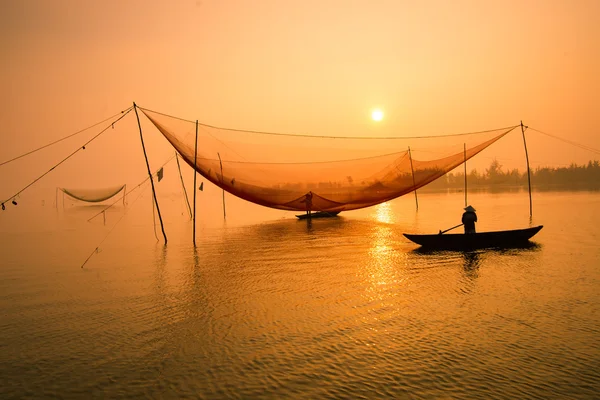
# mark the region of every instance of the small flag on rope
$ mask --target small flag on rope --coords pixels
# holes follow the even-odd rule
[[[157,173],[158,181],[160,182],[163,178],[163,169],[161,166],[161,168]]]
[[[200,191],[203,191],[203,182],[201,182],[201,184],[199,188]]]

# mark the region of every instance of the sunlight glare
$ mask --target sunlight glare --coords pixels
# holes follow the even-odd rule
[[[383,111],[379,109],[375,109],[374,111],[373,109],[371,116],[374,121],[380,121],[382,120],[384,115]]]

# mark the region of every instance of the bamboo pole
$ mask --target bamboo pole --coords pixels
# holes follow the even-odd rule
[[[193,200],[194,204],[193,213],[193,243],[196,247],[196,205],[197,187],[196,189],[197,181],[197,172],[196,168],[197,164],[197,158],[198,136],[198,120],[196,120],[195,146],[194,161],[194,195]]]
[[[465,207],[467,207],[467,166],[466,161],[467,163],[466,152],[466,143],[464,143],[464,172],[465,180],[464,178],[465,188],[464,187],[465,195]]]
[[[224,184],[224,180],[222,163],[221,158],[219,153],[217,153],[219,158],[221,173],[221,181],[222,185]],[[223,207],[224,219],[226,219],[225,200],[225,193],[223,188],[222,187],[223,193]]]
[[[186,203],[189,216],[192,218],[191,206],[190,205],[185,186],[180,167],[179,159],[177,151],[175,154],[179,173],[182,186]]]
[[[528,153],[524,131],[524,126],[521,120],[521,126],[522,134],[524,145],[525,152],[527,165],[528,187],[529,189],[529,196],[530,214],[530,218],[532,215],[532,200],[531,189],[530,172],[530,168],[529,164]]]
[[[410,147],[408,147],[408,151],[410,162],[412,175],[413,183],[413,187],[414,187],[416,186],[414,172],[412,158]],[[416,188],[415,188],[414,193],[415,193],[416,209],[418,212],[418,201],[417,192]]]
[[[157,200],[153,179],[148,160],[144,142],[142,132],[141,124],[139,119],[139,115],[137,110],[137,106],[134,101],[133,106],[136,116],[140,133],[141,142],[143,151],[145,158],[147,169],[149,176],[152,188],[154,203],[156,207],[161,225],[161,228],[165,242],[165,246],[167,243],[167,237],[165,232],[161,214]]]

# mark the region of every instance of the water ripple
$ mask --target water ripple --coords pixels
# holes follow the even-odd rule
[[[552,206],[538,210],[549,223],[540,234],[539,243],[529,248],[470,252],[423,252],[402,237],[404,231],[433,231],[426,206],[416,215],[406,213],[409,207],[389,205],[373,215],[359,211],[334,220],[299,221],[287,219],[248,224],[207,226],[200,231],[196,250],[189,242],[189,223],[180,223],[181,237],[171,237],[168,247],[155,243],[147,224],[132,225],[99,253],[85,269],[79,269],[79,254],[87,256],[89,243],[72,230],[62,229],[55,234],[6,235],[0,283],[0,377],[1,398],[276,398],[459,398],[463,399],[548,398],[594,399],[600,391],[599,313],[600,255],[592,228],[569,229],[570,204],[552,196]],[[511,221],[511,203],[497,209],[498,221]],[[39,244],[40,254],[28,251],[32,243]],[[583,217],[598,227],[596,214]]]

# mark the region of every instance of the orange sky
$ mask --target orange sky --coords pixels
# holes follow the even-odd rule
[[[600,149],[600,24],[600,2],[595,0],[447,1],[318,1],[254,0],[150,1],[0,0],[0,84],[3,94],[0,105],[1,131],[0,161],[67,135],[130,106],[133,101],[148,108],[218,126],[265,131],[336,135],[408,136],[476,131],[518,124],[521,119],[529,126]],[[580,151],[545,137],[538,143],[532,135],[532,165],[580,163],[600,156]],[[377,106],[385,110],[385,120],[376,124],[370,120],[371,109]],[[136,127],[130,118],[127,128]]]

